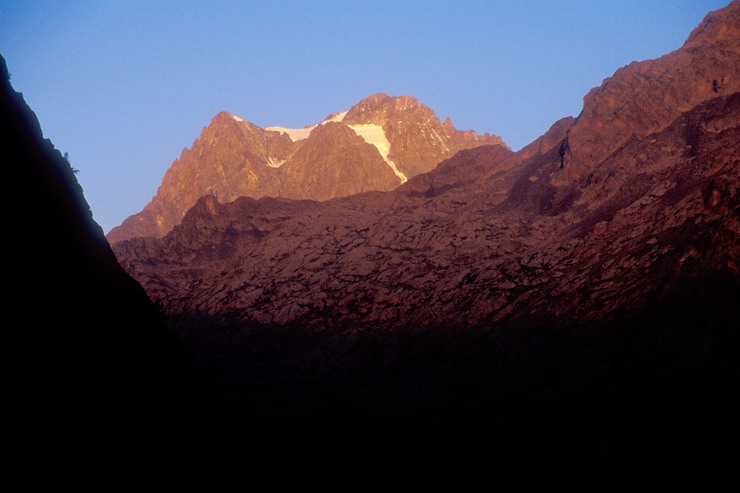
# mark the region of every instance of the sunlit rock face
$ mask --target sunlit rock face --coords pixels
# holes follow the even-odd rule
[[[499,136],[456,130],[449,119],[442,124],[431,109],[410,96],[392,97],[382,94],[376,94],[360,102],[348,111],[330,115],[319,124],[297,129],[278,127],[261,128],[239,117],[223,112],[214,117],[190,149],[185,149],[167,172],[156,195],[143,211],[130,217],[107,235],[111,244],[128,238],[148,236],[161,237],[181,221],[186,212],[202,196],[212,194],[222,202],[230,202],[239,197],[280,197],[298,199],[325,200],[371,190],[389,191],[417,175],[431,170],[440,162],[462,149],[494,144],[506,147]]]
[[[114,248],[124,267],[172,312],[231,313],[251,322],[318,327],[425,327],[451,323],[471,327],[535,317],[567,321],[599,320],[642,307],[696,275],[717,271],[735,277],[739,262],[736,244],[738,163],[738,39],[736,35],[739,4],[708,16],[681,49],[656,60],[630,64],[588,94],[582,115],[557,122],[549,132],[516,154],[497,144],[461,151],[429,172],[414,175],[426,148],[475,137],[445,132],[431,112],[411,98],[371,97],[312,131],[309,138],[292,142],[301,146],[278,170],[290,169],[306,184],[319,187],[326,198],[351,172],[331,173],[333,162],[321,160],[321,141],[340,142],[344,148],[358,149],[359,161],[381,181],[392,185],[398,174],[383,162],[389,158],[409,180],[392,192],[370,192],[321,203],[283,200],[225,199],[216,193],[200,199],[174,230],[160,239],[141,239],[118,243]],[[355,125],[383,127],[391,149],[386,156],[351,129]],[[415,114],[409,121],[427,123],[426,140],[414,141],[396,114]],[[299,185],[282,185],[293,197],[308,198]],[[307,169],[321,163],[326,180],[315,180]]]

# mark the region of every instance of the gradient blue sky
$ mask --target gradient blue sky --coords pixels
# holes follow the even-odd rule
[[[543,133],[559,118],[580,113],[583,95],[620,67],[636,60],[654,58],[678,48],[707,13],[727,5],[730,0],[450,1],[268,1],[252,2],[160,1],[0,1],[0,52],[7,60],[13,83],[37,114],[45,134],[63,152],[68,152],[98,223],[107,231],[150,201],[172,161],[195,140],[213,116],[223,109],[262,126],[300,127],[320,121],[331,112],[342,111],[375,92],[415,96],[443,118],[450,117],[458,128],[498,134],[516,151]]]

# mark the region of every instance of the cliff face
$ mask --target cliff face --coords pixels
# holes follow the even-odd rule
[[[130,217],[107,235],[111,244],[130,238],[148,236],[161,237],[181,221],[186,212],[202,196],[212,194],[224,203],[240,197],[281,197],[297,199],[325,200],[371,190],[391,190],[417,174],[429,171],[459,150],[486,144],[504,145],[500,137],[456,130],[449,120],[442,124],[431,109],[411,97],[391,97],[384,94],[376,94],[360,102],[347,112],[330,115],[321,124],[301,129],[274,127],[264,129],[226,112],[217,115],[189,150],[185,149],[167,172],[156,195],[143,211]]]
[[[43,470],[51,474],[77,475],[82,464],[98,473],[119,475],[135,461],[138,467],[155,465],[164,455],[179,459],[203,457],[197,448],[218,443],[216,428],[194,417],[207,415],[207,407],[188,359],[165,327],[158,312],[139,285],[120,268],[99,226],[95,223],[70,165],[43,135],[35,115],[9,84],[5,61],[0,56],[0,135],[6,164],[15,187],[28,193],[26,200],[5,205],[15,211],[5,224],[12,237],[5,252],[12,261],[5,278],[7,285],[5,336],[6,364],[10,376],[5,408],[11,428],[6,438],[13,453],[13,469],[31,473]]]
[[[485,146],[458,153],[429,173],[417,176],[391,193],[367,193],[306,207],[271,230],[233,244],[229,256],[209,257],[208,251],[220,252],[227,232],[249,228],[254,216],[244,201],[222,205],[230,221],[216,220],[225,230],[204,240],[200,229],[187,227],[188,221],[158,241],[131,240],[114,246],[120,261],[171,312],[236,313],[245,320],[268,324],[295,324],[314,327],[424,327],[453,323],[470,327],[534,317],[586,322],[636,310],[699,273],[715,272],[730,277],[737,276],[737,249],[732,247],[738,226],[735,210],[737,202],[738,108],[736,69],[740,55],[736,33],[739,5],[736,1],[720,14],[710,14],[681,49],[657,60],[630,64],[587,95],[582,116],[557,122],[548,133],[517,154],[498,146]],[[406,111],[410,100],[377,96],[360,103],[342,121],[389,125],[396,111]],[[184,251],[182,238],[199,249]],[[413,121],[426,121],[421,107]],[[717,204],[711,206],[705,197],[717,195]]]

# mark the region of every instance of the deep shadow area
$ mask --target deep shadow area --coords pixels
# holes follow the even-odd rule
[[[740,409],[735,399],[740,389],[737,284],[727,273],[710,273],[662,296],[640,313],[624,314],[608,322],[575,327],[563,321],[525,319],[508,325],[462,330],[449,326],[414,332],[363,330],[314,332],[297,327],[254,327],[238,323],[238,318],[183,315],[171,318],[171,328],[197,358],[198,369],[213,383],[222,402],[229,408],[248,461],[259,471],[341,471],[374,476],[396,473],[417,477],[432,475],[483,477],[522,484],[560,482],[601,489],[628,487],[649,479],[664,485],[698,481],[706,485],[731,476],[736,467]]]
[[[0,136],[5,166],[10,172],[9,187],[15,192],[5,196],[6,288],[4,342],[8,383],[4,390],[6,423],[11,427],[5,441],[13,456],[12,469],[59,479],[59,474],[83,480],[98,478],[132,478],[151,470],[163,472],[174,465],[204,462],[226,446],[211,396],[198,380],[188,356],[168,332],[159,313],[140,286],[121,269],[89,209],[69,163],[43,134],[35,115],[11,87],[5,61],[0,56]]]

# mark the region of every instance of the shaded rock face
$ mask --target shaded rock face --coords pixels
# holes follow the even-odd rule
[[[5,412],[13,426],[5,438],[13,452],[13,469],[78,476],[80,464],[102,475],[138,475],[138,467],[155,465],[164,456],[185,461],[204,459],[199,449],[216,445],[218,433],[205,418],[209,411],[189,359],[162,322],[160,314],[141,287],[118,264],[99,226],[95,223],[71,167],[49,140],[44,139],[36,116],[9,83],[5,60],[0,57],[0,138],[14,186],[32,194],[19,213],[10,215],[6,224],[14,237],[5,250],[13,265],[6,269],[6,305],[5,344],[8,354],[5,363],[12,375],[7,384]]]
[[[235,313],[244,320],[266,324],[294,324],[318,328],[339,327],[418,328],[452,323],[472,327],[533,317],[587,322],[638,309],[700,272],[718,270],[736,276],[737,249],[731,246],[737,233],[736,196],[738,141],[738,95],[734,80],[738,59],[736,21],[740,4],[734,2],[721,14],[711,14],[681,49],[657,60],[631,64],[588,95],[580,118],[560,120],[549,132],[517,154],[499,146],[485,146],[458,153],[429,173],[416,176],[392,193],[371,192],[306,207],[295,214],[285,214],[281,224],[224,247],[222,243],[241,231],[252,229],[256,215],[243,201],[222,205],[225,217],[214,222],[220,234],[187,227],[187,221],[159,241],[134,240],[117,244],[115,250],[124,267],[173,313]],[[426,112],[411,99],[374,96],[353,107],[342,121],[386,124],[397,111]],[[724,79],[722,92],[698,90],[710,75]],[[625,110],[617,120],[603,112],[614,106]],[[720,207],[708,210],[706,196],[716,196]],[[589,156],[573,173],[574,156]],[[334,133],[330,123],[317,136]],[[229,256],[208,254],[228,250]]]
[[[409,178],[431,170],[440,162],[460,150],[488,144],[504,145],[500,137],[455,129],[449,119],[443,124],[430,109],[411,97],[391,97],[384,94],[376,94],[360,102],[345,114],[330,115],[323,123],[294,134],[290,129],[275,127],[264,129],[225,112],[219,113],[190,149],[185,149],[167,172],[156,195],[143,211],[130,217],[107,235],[111,244],[130,238],[148,236],[161,237],[181,221],[186,212],[202,196],[212,194],[224,203],[240,197],[281,197],[297,199],[325,200],[371,190],[390,191]]]

